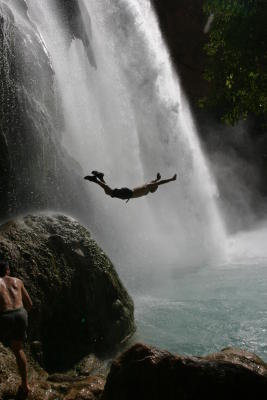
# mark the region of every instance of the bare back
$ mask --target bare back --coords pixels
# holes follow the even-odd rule
[[[24,306],[27,308],[31,307],[31,300],[25,288],[23,283],[20,279],[11,277],[10,276],[6,276],[0,279],[0,313],[5,311],[14,310]]]

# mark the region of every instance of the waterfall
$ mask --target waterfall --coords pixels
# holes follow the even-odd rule
[[[77,163],[61,148],[61,128],[63,121],[56,89],[54,85],[54,73],[45,44],[40,35],[34,22],[29,17],[27,13],[27,3],[23,0],[0,0],[0,82],[1,86],[0,95],[0,166],[1,170],[0,179],[0,216],[1,220],[9,219],[19,214],[33,211],[49,209],[75,213],[74,204],[79,211],[76,215],[84,213],[88,208],[89,202],[83,200],[86,196],[79,182],[80,171]],[[72,187],[71,191],[65,189]]]
[[[168,178],[177,172],[177,181],[161,186],[156,193],[143,198],[130,200],[127,204],[121,200],[108,198],[101,189],[93,183],[81,181],[81,188],[86,187],[88,199],[92,205],[90,219],[94,234],[122,271],[127,265],[141,269],[145,264],[164,269],[170,266],[194,266],[218,261],[223,257],[225,242],[224,228],[216,204],[218,192],[201,147],[189,106],[181,88],[162,37],[153,8],[149,0],[79,0],[71,2],[58,0],[26,0],[28,7],[27,15],[38,30],[42,42],[49,55],[54,73],[54,85],[62,110],[64,121],[61,131],[62,145],[72,158],[79,163],[84,175],[95,169],[105,172],[106,181],[113,187],[133,187],[154,179],[157,172]],[[70,3],[76,4],[76,9],[68,10]],[[84,224],[89,219],[85,212],[83,216]]]

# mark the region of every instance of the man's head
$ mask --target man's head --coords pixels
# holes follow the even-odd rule
[[[7,261],[3,260],[1,260],[0,263],[0,277],[3,277],[9,274],[10,270],[9,269],[9,263]]]

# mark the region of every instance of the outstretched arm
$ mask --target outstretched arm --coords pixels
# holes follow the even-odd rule
[[[142,186],[134,188],[132,198],[136,198],[145,196],[149,193],[153,193],[157,190],[159,185],[162,185],[172,181],[175,181],[177,177],[176,173],[172,178],[160,180],[156,180]]]
[[[173,177],[166,179],[164,179],[157,181],[149,183],[149,186],[154,187],[165,184],[169,182],[174,181],[177,179],[177,174],[174,174]]]

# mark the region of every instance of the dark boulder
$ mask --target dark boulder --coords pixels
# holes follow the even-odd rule
[[[182,357],[141,344],[136,344],[114,361],[107,379],[103,396],[103,400],[174,400],[240,400],[261,398],[262,394],[267,391],[267,366],[256,356],[241,350],[230,349],[205,357]]]
[[[196,105],[199,98],[205,95],[208,90],[208,84],[203,77],[203,72],[206,59],[205,53],[203,48],[208,39],[204,31],[207,19],[203,11],[204,0],[165,0],[164,2],[160,0],[153,0],[154,6],[159,18],[159,22],[175,65],[179,72],[182,84],[192,103]]]
[[[34,308],[30,315],[29,341],[33,342],[40,341],[37,352],[44,361],[44,366],[50,369],[61,369],[68,368],[83,357],[91,352],[102,354],[115,349],[122,342],[134,331],[133,303],[122,284],[112,264],[108,258],[91,237],[88,231],[76,221],[66,216],[47,216],[35,215],[11,221],[0,227],[0,257],[10,260],[12,273],[16,276],[22,278],[33,300]]]

